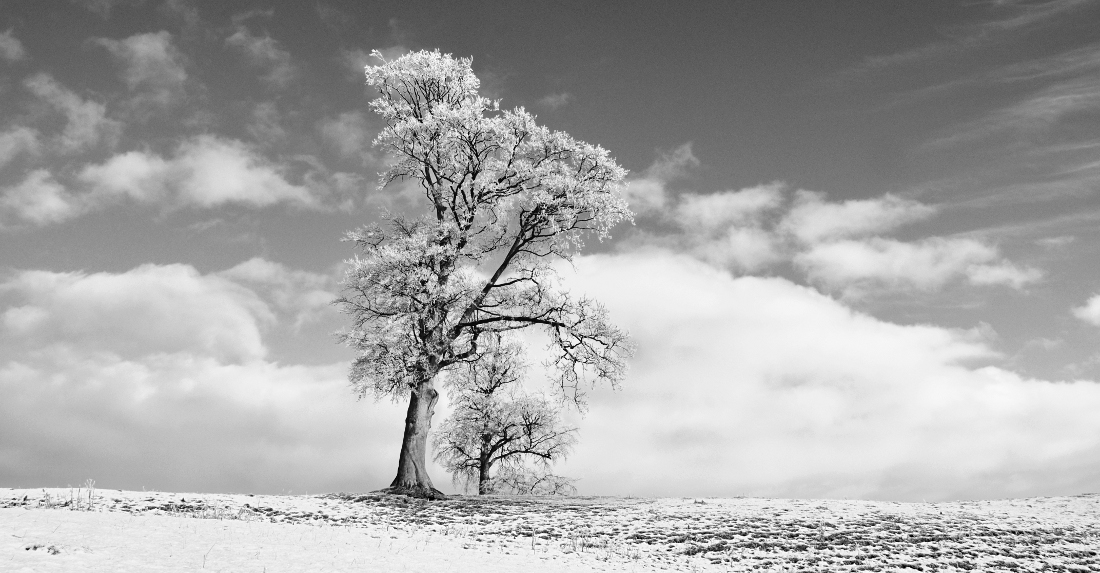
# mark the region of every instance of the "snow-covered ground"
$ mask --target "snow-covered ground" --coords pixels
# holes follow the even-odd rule
[[[829,500],[456,497],[434,503],[392,496],[340,494],[305,496],[191,494],[94,490],[90,509],[88,489],[0,489],[0,571],[135,571],[198,570],[246,572],[309,571],[447,572],[728,571],[953,571],[1100,571],[1100,495],[926,504]]]

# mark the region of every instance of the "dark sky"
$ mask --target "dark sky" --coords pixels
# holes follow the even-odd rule
[[[1100,250],[1100,3],[1093,0],[914,2],[274,2],[167,0],[0,1],[0,396],[0,486],[65,485],[93,478],[107,487],[287,491],[375,488],[388,483],[400,433],[401,405],[354,401],[344,379],[351,352],[332,342],[345,320],[329,304],[351,251],[342,234],[389,211],[417,213],[423,200],[407,187],[375,188],[386,158],[370,144],[382,123],[371,114],[362,70],[377,49],[389,59],[422,48],[471,58],[485,95],[532,111],[546,125],[607,148],[632,175],[625,191],[637,218],[563,272],[574,287],[599,295],[640,346],[621,392],[595,392],[576,453],[562,470],[581,478],[581,492],[599,494],[840,496],[909,499],[1079,493],[1100,478],[1100,271],[1095,263]]]

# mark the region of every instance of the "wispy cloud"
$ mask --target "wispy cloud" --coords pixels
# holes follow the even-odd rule
[[[109,19],[113,10],[118,7],[130,7],[142,5],[146,0],[70,0],[71,3],[79,5],[105,19]]]
[[[199,136],[183,142],[171,157],[167,158],[145,151],[133,151],[114,156],[104,163],[85,167],[78,178],[92,188],[94,195],[102,197],[125,197],[144,202],[167,202],[208,208],[226,204],[241,204],[261,207],[284,202],[310,207],[319,205],[306,187],[289,183],[281,172],[282,167],[267,160],[242,142],[213,136]]]
[[[867,57],[860,64],[845,72],[846,76],[867,74],[903,66],[916,65],[962,54],[974,50],[998,45],[1020,35],[1037,31],[1056,21],[1092,4],[1090,0],[1049,0],[1042,2],[1029,2],[1014,0],[1003,0],[978,4],[986,7],[988,18],[968,24],[954,26],[941,30],[947,39],[929,43],[900,52]]]
[[[65,221],[79,215],[84,209],[78,198],[72,195],[45,169],[32,170],[20,183],[4,188],[0,188],[0,226],[13,226],[22,223],[30,223],[38,226]]]
[[[22,43],[13,35],[13,29],[10,28],[0,34],[0,58],[12,62],[16,62],[26,59],[27,55]]]
[[[550,111],[554,111],[563,107],[570,103],[574,99],[573,95],[567,92],[560,92],[547,95],[538,100],[537,104],[541,107]]]
[[[254,36],[246,26],[238,26],[237,31],[226,39],[226,45],[241,51],[252,65],[264,71],[263,80],[271,86],[280,89],[284,89],[289,86],[299,72],[292,62],[290,53],[280,47],[277,41],[269,36]]]
[[[120,40],[100,38],[95,42],[106,48],[122,66],[122,78],[134,98],[132,105],[146,112],[154,111],[158,108],[167,108],[179,102],[184,96],[184,87],[188,77],[184,64],[184,57],[173,43],[171,34],[165,31],[154,33],[139,34]]]
[[[691,254],[718,267],[746,273],[766,272],[786,263],[801,272],[810,283],[854,299],[881,292],[914,290],[933,291],[958,282],[975,286],[1004,285],[1018,290],[1043,278],[1041,270],[1016,264],[1003,257],[998,248],[977,237],[926,237],[905,242],[888,236],[903,227],[932,218],[939,208],[890,194],[864,199],[830,202],[824,193],[790,189],[779,182],[737,190],[708,193],[682,192],[670,195],[666,183],[698,164],[688,145],[662,157],[627,187],[627,198],[643,225],[627,245],[654,245]]]
[[[59,83],[49,74],[39,73],[24,80],[24,87],[48,105],[65,116],[67,121],[63,130],[56,137],[55,141],[62,151],[71,152],[83,151],[102,143],[112,144],[121,129],[121,124],[107,117],[106,108],[104,104],[84,99]]]

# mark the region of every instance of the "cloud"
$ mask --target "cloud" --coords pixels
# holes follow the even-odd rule
[[[275,315],[256,292],[220,274],[201,274],[188,265],[144,265],[123,273],[16,272],[0,283],[0,450],[0,481],[10,484],[64,485],[94,476],[99,483],[121,488],[146,488],[179,491],[249,491],[274,493],[360,490],[387,484],[401,436],[402,412],[400,406],[356,401],[347,386],[345,362],[310,366],[280,364],[268,358],[262,332],[276,328]]]
[[[869,57],[843,75],[855,75],[878,72],[899,67],[916,65],[957,56],[1004,43],[1040,29],[1090,4],[1090,0],[1051,0],[1034,3],[1009,0],[982,4],[988,9],[984,19],[970,24],[955,26],[946,31],[947,38],[896,53]]]
[[[253,66],[266,70],[263,80],[271,86],[280,89],[286,89],[299,73],[292,63],[290,53],[278,47],[278,42],[269,36],[260,37],[252,35],[250,31],[244,26],[238,26],[237,31],[226,39],[226,45],[240,50]]]
[[[1100,383],[1034,381],[990,364],[1000,360],[979,329],[963,330],[885,322],[853,310],[813,289],[780,278],[736,277],[684,255],[649,249],[630,253],[579,257],[575,274],[565,274],[572,289],[606,303],[613,319],[628,329],[640,348],[621,391],[593,391],[590,412],[580,423],[582,440],[561,473],[580,476],[583,493],[655,496],[760,496],[934,500],[1068,494],[1088,490],[1100,466]]]
[[[705,261],[750,272],[758,270],[785,259],[783,238],[764,228],[766,217],[785,203],[782,184],[775,183],[729,192],[702,195],[689,193],[681,194],[672,215],[682,230],[689,250]]]
[[[903,226],[932,217],[939,210],[934,206],[892,195],[832,202],[822,193],[803,190],[791,191],[782,181],[743,189],[705,193],[682,192],[670,195],[667,183],[685,175],[698,164],[689,144],[659,158],[642,176],[629,182],[625,194],[632,209],[639,213],[642,228],[622,244],[628,249],[642,245],[657,246],[691,254],[699,259],[738,272],[757,273],[788,263],[805,274],[810,282],[856,298],[878,291],[919,289],[936,290],[959,278],[973,285],[1003,285],[1018,289],[1042,279],[1039,269],[1018,266],[1000,255],[996,247],[972,238],[929,237],[907,242],[881,236]]]
[[[40,73],[25,80],[24,85],[29,91],[65,116],[67,120],[65,127],[57,137],[57,143],[61,150],[69,152],[81,152],[102,143],[112,145],[121,127],[119,123],[106,117],[106,106],[96,102],[84,100],[78,95],[62,86],[48,74]]]
[[[876,198],[846,201],[839,203],[828,203],[823,193],[799,191],[794,196],[794,203],[780,225],[804,243],[816,243],[821,241],[876,234],[896,229],[904,224],[928,218],[936,212],[936,208],[915,201],[901,198],[888,194]]]
[[[84,208],[80,200],[72,195],[45,169],[38,169],[31,172],[18,184],[0,189],[0,226],[9,226],[4,224],[4,220],[42,225],[61,222],[75,217],[82,213]]]
[[[40,149],[39,135],[37,130],[23,126],[17,126],[0,133],[0,168],[2,168],[22,154],[28,154],[33,155],[38,153]]]
[[[134,35],[123,40],[101,38],[95,41],[103,46],[124,66],[122,76],[129,90],[135,94],[134,105],[142,109],[157,108],[167,108],[179,102],[184,96],[183,90],[188,77],[185,69],[183,56],[173,44],[171,34],[166,31]]]
[[[365,84],[364,67],[379,65],[380,61],[372,56],[370,51],[359,48],[353,49],[342,49],[339,53],[340,62],[344,69],[347,80]],[[390,61],[410,52],[409,48],[399,44],[378,50],[386,61]],[[482,92],[486,91],[484,87],[485,81],[483,77],[482,81],[483,87]]]
[[[275,102],[260,102],[253,108],[251,120],[247,127],[249,134],[255,139],[269,146],[275,146],[287,140],[287,133],[282,124],[282,117]]]
[[[1034,269],[1021,269],[1002,259],[995,248],[972,239],[932,237],[910,243],[874,237],[866,240],[843,240],[815,245],[794,257],[794,264],[804,270],[811,281],[853,294],[879,287],[933,290],[941,288],[952,280],[964,278],[977,285],[1005,284],[1017,289],[1041,278],[1041,273]]]
[[[286,265],[256,257],[217,274],[218,275],[245,285],[264,296],[280,312],[292,317],[294,327],[299,328],[306,323],[319,320],[322,316],[336,312],[331,303],[336,297],[335,292],[338,288],[338,279],[335,273],[322,274],[288,268]]]
[[[70,0],[72,3],[77,4],[105,19],[109,19],[111,13],[114,8],[120,6],[129,7],[138,6],[144,3],[145,0]]]
[[[700,163],[693,153],[690,141],[669,152],[661,153],[651,166],[646,169],[640,176],[629,180],[623,193],[633,211],[642,215],[661,212],[668,201],[667,184],[687,174]]]
[[[1044,237],[1035,240],[1035,244],[1050,249],[1054,249],[1064,247],[1072,243],[1076,240],[1074,236],[1068,235],[1058,235],[1060,236]]]
[[[338,152],[343,158],[363,160],[368,156],[372,138],[367,118],[362,112],[356,111],[345,112],[334,118],[325,118],[319,123],[318,128],[324,140]]]
[[[554,111],[570,103],[575,98],[571,93],[563,92],[559,93],[550,94],[539,99],[537,103],[540,107],[544,108],[550,111]]]
[[[1095,326],[1100,326],[1100,293],[1089,298],[1083,306],[1072,309],[1073,315],[1079,319]]]
[[[0,58],[11,62],[15,62],[23,60],[27,57],[26,52],[22,44],[13,34],[13,29],[9,28],[7,31],[0,33]]]
[[[62,340],[84,352],[110,352],[126,359],[137,359],[151,354],[189,352],[232,363],[259,360],[266,355],[260,332],[260,324],[273,322],[273,314],[253,292],[219,276],[203,276],[188,265],[144,265],[123,273],[60,273],[44,271],[23,271],[3,283],[0,289],[5,299],[18,301],[9,306],[0,317],[6,333],[32,346],[45,347]]]
[[[313,207],[317,206],[316,200],[305,187],[292,184],[285,179],[279,166],[268,161],[242,142],[209,135],[202,135],[184,141],[169,159],[144,151],[132,151],[114,156],[102,164],[88,166],[79,174],[79,179],[91,187],[95,196],[103,198],[126,196],[139,201],[154,202],[170,198],[175,204],[209,208],[231,203],[261,207],[283,202]]]

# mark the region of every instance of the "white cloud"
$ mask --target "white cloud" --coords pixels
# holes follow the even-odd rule
[[[134,6],[142,4],[145,0],[70,0],[74,3],[82,5],[88,10],[97,14],[105,19],[109,18],[112,10],[116,7],[121,6]]]
[[[705,232],[721,231],[736,226],[759,226],[763,216],[781,206],[784,201],[782,183],[774,183],[735,191],[729,191],[702,195],[696,194],[684,194],[680,196],[674,215],[684,228]]]
[[[282,365],[268,359],[262,332],[273,327],[274,314],[254,291],[218,274],[203,275],[187,265],[146,265],[121,273],[61,273],[25,270],[0,283],[0,440],[0,479],[6,482],[64,485],[90,476],[115,487],[223,491],[285,492],[359,490],[388,482],[400,440],[402,416],[401,406],[356,401],[346,384],[346,364]]]
[[[972,284],[981,285],[1005,285],[1016,289],[1020,289],[1029,284],[1037,282],[1043,278],[1043,273],[1039,269],[1028,267],[1022,268],[1010,262],[1004,261],[999,263],[982,265],[976,265],[969,267],[966,271],[967,276]]]
[[[323,274],[289,268],[283,264],[256,257],[221,272],[218,275],[245,285],[264,295],[281,312],[293,317],[294,328],[299,328],[305,323],[318,320],[322,315],[336,312],[332,305],[337,287],[337,277],[333,274]]]
[[[0,133],[0,169],[22,154],[37,154],[40,149],[39,136],[37,130],[23,126],[17,126]]]
[[[185,69],[183,56],[173,44],[171,34],[166,31],[134,35],[123,40],[101,38],[96,41],[106,48],[124,67],[122,76],[130,91],[136,93],[134,104],[143,108],[156,107],[163,108],[176,104],[183,96],[184,85],[188,77]]]
[[[1,285],[0,290],[8,300],[15,300],[0,317],[6,333],[28,345],[41,348],[61,340],[83,352],[109,352],[128,359],[135,359],[158,353],[191,353],[212,357],[223,362],[246,362],[262,359],[266,354],[259,327],[275,320],[269,308],[250,290],[217,275],[202,276],[188,265],[144,265],[123,273],[60,273],[44,271],[22,271]]]
[[[239,50],[246,56],[252,65],[267,70],[263,80],[272,86],[284,90],[297,77],[297,70],[292,63],[290,53],[278,47],[278,42],[269,36],[260,37],[252,35],[250,31],[244,26],[239,26],[236,32],[226,39],[226,44]]]
[[[93,193],[100,197],[126,195],[141,201],[155,201],[170,195],[174,203],[208,208],[230,203],[244,204],[260,207],[287,201],[306,206],[316,206],[316,200],[305,187],[294,185],[286,181],[279,166],[268,161],[241,142],[209,135],[202,135],[183,142],[172,157],[165,159],[149,152],[133,151],[114,156],[103,164],[87,166],[78,177],[93,188]]]
[[[20,183],[13,186],[0,189],[0,222],[3,218],[40,225],[64,221],[79,215],[83,209],[81,202],[65,190],[63,185],[57,182],[49,171],[42,169],[31,171]]]
[[[106,108],[103,104],[85,100],[70,90],[62,86],[46,73],[39,73],[25,80],[23,85],[35,95],[49,105],[66,116],[67,121],[64,129],[58,137],[58,143],[62,150],[74,152],[85,150],[102,142],[112,144],[120,129],[119,123],[106,117]]]
[[[701,195],[686,193],[679,196],[677,205],[672,211],[672,216],[681,229],[684,237],[682,246],[703,260],[719,265],[750,272],[756,271],[783,260],[786,256],[782,238],[764,227],[767,217],[784,204],[783,184],[775,183],[740,190]]]
[[[1073,315],[1079,319],[1096,326],[1100,326],[1100,293],[1089,298],[1083,306],[1072,309]]]
[[[668,183],[683,176],[699,165],[699,161],[693,154],[692,143],[688,141],[671,152],[661,154],[655,162],[638,177],[628,181],[623,194],[632,210],[641,215],[659,213],[663,210],[669,200],[666,188]]]
[[[1045,237],[1035,240],[1036,244],[1045,248],[1052,249],[1064,247],[1072,243],[1077,239],[1073,236],[1063,235],[1061,236]]]
[[[252,109],[252,117],[247,128],[250,135],[255,139],[269,146],[274,146],[287,141],[287,131],[283,128],[281,115],[275,102],[261,102]]]
[[[539,106],[552,111],[556,110],[570,103],[575,98],[572,94],[565,92],[546,95],[537,102]]]
[[[915,201],[901,198],[888,194],[875,198],[834,203],[827,202],[823,193],[799,191],[795,195],[794,202],[781,225],[783,229],[806,243],[816,243],[821,241],[876,234],[892,230],[904,224],[930,217],[935,213],[935,208]]]
[[[864,240],[843,240],[815,245],[794,256],[794,263],[805,271],[811,280],[836,289],[847,289],[851,292],[881,286],[896,288],[938,289],[955,279],[966,277],[974,284],[1003,284],[1018,288],[1041,278],[1041,273],[1034,269],[1021,269],[1001,259],[995,248],[972,239],[957,239],[933,237],[913,242],[905,242],[875,237]]]
[[[888,194],[873,198],[830,202],[823,193],[800,190],[792,192],[781,182],[707,194],[685,192],[669,195],[667,182],[683,176],[698,164],[689,144],[659,158],[640,178],[630,181],[625,194],[632,208],[641,214],[640,231],[625,242],[623,246],[655,245],[688,253],[703,261],[741,272],[758,272],[789,262],[815,283],[857,297],[874,291],[915,289],[936,290],[960,278],[972,285],[1005,285],[1018,290],[1043,278],[1039,269],[1019,266],[1001,256],[996,247],[975,239],[932,237],[906,242],[880,236],[904,225],[929,218],[937,212],[936,207]]]
[[[9,28],[7,31],[0,33],[0,58],[12,62],[20,61],[26,58],[26,52],[21,42],[13,35],[13,29]]]
[[[818,292],[778,278],[736,277],[681,255],[652,250],[630,254],[580,257],[576,275],[566,275],[573,288],[607,304],[613,319],[629,329],[640,348],[621,392],[594,391],[590,412],[581,422],[581,443],[561,472],[582,477],[584,493],[624,495],[850,497],[920,500],[1060,494],[1087,490],[1100,466],[1100,383],[1029,380],[987,363],[998,358],[977,333],[929,326],[893,324],[859,313]]]
[[[356,111],[345,112],[334,118],[327,118],[321,121],[318,126],[324,140],[336,150],[342,157],[363,160],[369,153],[372,137],[366,116],[362,112]]]

